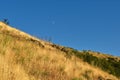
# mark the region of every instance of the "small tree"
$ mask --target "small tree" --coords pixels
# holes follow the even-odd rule
[[[3,22],[8,25],[9,25],[9,23],[8,19],[3,19]]]

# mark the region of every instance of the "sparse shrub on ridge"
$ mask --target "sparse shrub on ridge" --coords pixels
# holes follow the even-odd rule
[[[8,19],[3,19],[3,22],[8,25],[9,25],[9,23]]]

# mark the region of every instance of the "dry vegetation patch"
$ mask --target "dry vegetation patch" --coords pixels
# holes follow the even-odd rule
[[[118,80],[117,78],[103,71],[96,67],[94,67],[90,65],[82,60],[73,55],[70,58],[66,57],[66,55],[65,51],[62,51],[57,48],[52,47],[51,44],[43,42],[40,42],[46,47],[42,47],[32,41],[21,39],[19,39],[10,35],[7,35],[3,33],[4,34],[0,34],[0,80],[106,80],[109,78],[112,80]],[[59,48],[61,48],[60,46]]]

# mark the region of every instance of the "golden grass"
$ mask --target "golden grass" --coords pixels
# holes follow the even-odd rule
[[[54,48],[47,44],[44,44],[45,47],[42,47],[36,44],[33,43],[35,42],[24,40],[25,39],[20,40],[16,38],[9,35],[4,34],[0,34],[0,73],[0,80],[96,80],[105,79],[118,80],[117,78],[95,67],[91,66],[88,64],[79,59],[74,56],[71,57],[73,58],[66,58],[63,52],[59,50]],[[45,43],[44,40],[43,42]]]

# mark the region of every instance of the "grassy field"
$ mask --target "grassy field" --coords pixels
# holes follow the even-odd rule
[[[1,22],[0,23],[0,32],[1,30],[0,37],[0,80],[119,80],[118,78],[112,75],[107,72],[103,71],[103,70],[96,66],[90,65],[86,60],[85,62],[83,58],[76,57],[76,55],[70,55],[70,58],[68,52],[72,54],[72,53],[76,53],[74,52],[69,52],[69,48],[66,49],[68,49],[67,51],[63,50],[62,46],[57,46],[51,43],[36,39],[35,38],[31,36],[21,32],[21,31],[13,29],[12,28],[8,29],[7,25]]]

